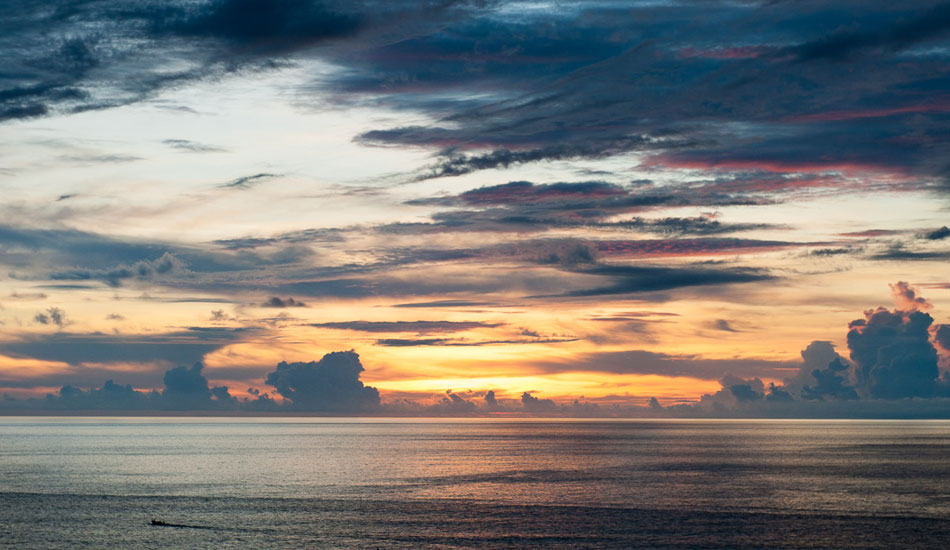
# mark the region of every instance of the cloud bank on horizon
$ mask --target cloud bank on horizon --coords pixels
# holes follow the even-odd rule
[[[343,2],[310,0],[16,2],[0,16],[0,191],[0,388],[6,406],[81,408],[298,410],[339,412],[612,414],[613,409],[672,414],[876,414],[904,401],[943,403],[946,381],[950,299],[945,267],[950,248],[946,223],[950,100],[950,4],[943,2],[611,2]],[[852,320],[891,283],[896,310],[876,309]],[[356,349],[369,368],[345,358],[326,351]]]
[[[202,372],[203,364],[175,367],[164,372],[164,390],[145,392],[107,380],[102,386],[85,390],[68,385],[40,400],[33,398],[23,401],[7,398],[0,408],[10,410],[147,411],[173,410],[258,413],[459,416],[506,414],[585,417],[611,416],[620,417],[662,416],[683,417],[931,417],[950,418],[950,324],[935,325],[926,310],[933,306],[904,281],[891,286],[898,307],[892,310],[882,307],[865,311],[864,316],[849,323],[847,337],[849,358],[842,357],[831,342],[814,340],[802,351],[797,373],[779,383],[766,384],[757,377],[745,379],[730,372],[720,379],[721,390],[701,396],[698,402],[664,405],[652,396],[646,406],[603,404],[582,397],[562,403],[524,391],[518,399],[498,399],[494,389],[459,393],[450,389],[428,401],[401,399],[382,402],[378,389],[359,380],[364,369],[356,351],[329,352],[318,361],[278,364],[265,380],[272,392],[248,387],[246,398],[235,398],[226,386],[211,386]],[[631,357],[630,367],[645,363]]]

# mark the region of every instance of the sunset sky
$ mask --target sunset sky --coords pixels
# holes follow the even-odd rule
[[[310,0],[52,0],[13,0],[0,17],[0,391],[13,408],[66,387],[101,388],[107,379],[141,392],[171,388],[168,372],[183,366],[237,400],[288,399],[268,377],[279,363],[318,362],[326,353],[353,350],[359,357],[361,382],[378,390],[381,401],[409,407],[496,400],[531,407],[530,397],[607,406],[687,405],[741,384],[763,398],[770,383],[806,393],[809,347],[840,354],[842,379],[863,398],[940,397],[944,378],[908,390],[863,358],[860,337],[876,329],[869,310],[885,306],[909,335],[921,315],[933,318],[921,329],[923,350],[904,353],[949,368],[950,322],[950,4],[923,2],[592,1],[588,2],[318,2]],[[830,389],[823,401],[844,398]]]

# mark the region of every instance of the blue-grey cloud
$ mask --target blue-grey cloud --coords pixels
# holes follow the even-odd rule
[[[283,299],[277,296],[273,296],[261,304],[261,307],[274,308],[308,307],[307,305],[303,302],[290,297]]]
[[[249,329],[207,328],[196,328],[158,335],[132,335],[93,333],[89,334],[59,332],[54,334],[24,336],[17,340],[0,342],[0,352],[8,356],[61,362],[76,365],[88,363],[148,363],[159,362],[175,364],[191,364],[202,361],[205,355],[250,335],[253,331]]]
[[[363,412],[378,409],[380,402],[378,389],[363,384],[360,380],[360,374],[364,370],[358,355],[352,351],[327,353],[320,361],[290,363],[282,362],[278,364],[275,370],[267,375],[266,383],[274,387],[280,395],[291,401],[293,409],[302,410],[338,412]]]

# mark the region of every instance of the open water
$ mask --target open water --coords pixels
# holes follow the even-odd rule
[[[519,547],[666,548],[946,548],[950,543],[950,421],[633,421],[226,418],[0,418],[0,546],[14,548],[466,548]],[[153,518],[172,525],[152,526]]]

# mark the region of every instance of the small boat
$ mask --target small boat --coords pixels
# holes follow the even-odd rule
[[[160,520],[156,520],[154,519],[152,520],[151,521],[151,525],[156,526],[175,526],[173,525]]]

